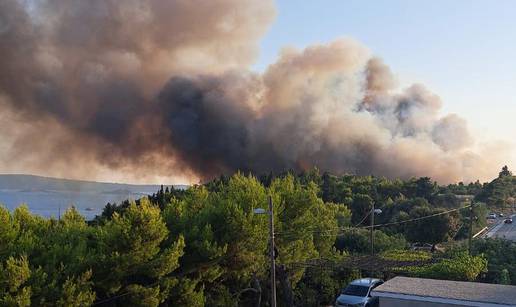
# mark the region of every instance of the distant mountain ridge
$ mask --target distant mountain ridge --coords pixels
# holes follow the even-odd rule
[[[17,190],[21,192],[28,191],[62,191],[81,192],[104,193],[112,193],[116,194],[121,191],[125,193],[129,192],[138,193],[152,193],[157,192],[161,185],[143,185],[101,182],[77,180],[56,178],[22,174],[0,174],[0,190]],[[189,187],[186,185],[174,185],[175,188],[183,189]]]

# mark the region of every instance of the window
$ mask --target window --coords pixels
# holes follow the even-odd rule
[[[353,285],[349,285],[343,290],[342,294],[346,295],[363,297],[367,296],[369,289],[369,287],[363,286]]]

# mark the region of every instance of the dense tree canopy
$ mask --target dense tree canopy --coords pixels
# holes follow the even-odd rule
[[[487,203],[491,207],[499,209],[503,209],[514,205],[514,199],[516,196],[516,179],[508,169],[506,169],[501,171],[500,176],[489,183],[487,183],[477,196],[477,200]]]
[[[253,213],[256,208],[267,208],[268,196],[274,204],[278,290],[281,305],[312,305],[331,304],[338,291],[350,280],[363,274],[373,274],[360,268],[338,267],[345,257],[370,253],[369,223],[373,204],[382,211],[375,218],[374,240],[376,253],[396,250],[402,256],[412,242],[439,243],[467,237],[470,210],[462,207],[471,203],[463,196],[475,192],[477,202],[473,211],[474,230],[483,227],[487,210],[514,195],[516,182],[508,169],[502,171],[504,175],[483,186],[477,183],[439,186],[428,177],[410,179],[405,181],[366,176],[320,174],[316,168],[301,174],[288,173],[255,177],[238,174],[229,177],[225,176],[201,185],[195,185],[185,190],[163,187],[155,194],[138,200],[106,205],[102,214],[92,221],[87,221],[72,207],[59,219],[45,219],[30,213],[25,205],[11,212],[0,206],[0,305],[15,306],[85,306],[98,303],[110,306],[215,306],[269,304],[268,216]],[[413,275],[440,278],[508,283],[516,282],[511,244],[504,241],[489,241],[475,240],[472,257],[461,252],[442,256],[447,260],[411,271]],[[306,264],[319,259],[337,264],[330,269],[317,268]]]

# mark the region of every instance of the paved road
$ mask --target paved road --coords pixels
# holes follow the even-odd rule
[[[495,226],[496,230],[492,236],[494,238],[503,238],[514,241],[516,242],[516,219],[516,215],[513,215],[513,220],[515,220],[512,224],[504,224],[502,219],[499,226]]]

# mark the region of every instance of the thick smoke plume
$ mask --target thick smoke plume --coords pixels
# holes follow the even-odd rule
[[[303,50],[285,49],[277,61],[260,74],[247,69],[255,58],[259,39],[267,30],[275,15],[273,2],[261,0],[215,0],[211,1],[115,0],[0,0],[0,100],[2,137],[5,144],[0,153],[8,162],[1,166],[6,170],[8,164],[39,170],[54,169],[67,176],[91,176],[99,169],[162,177],[207,178],[239,170],[264,172],[317,167],[337,173],[347,172],[401,177],[428,175],[443,182],[481,178],[494,169],[471,150],[475,142],[468,131],[466,122],[457,115],[440,116],[441,99],[421,85],[414,85],[400,92],[391,70],[365,47],[350,39],[341,39],[325,45],[312,46]]]

